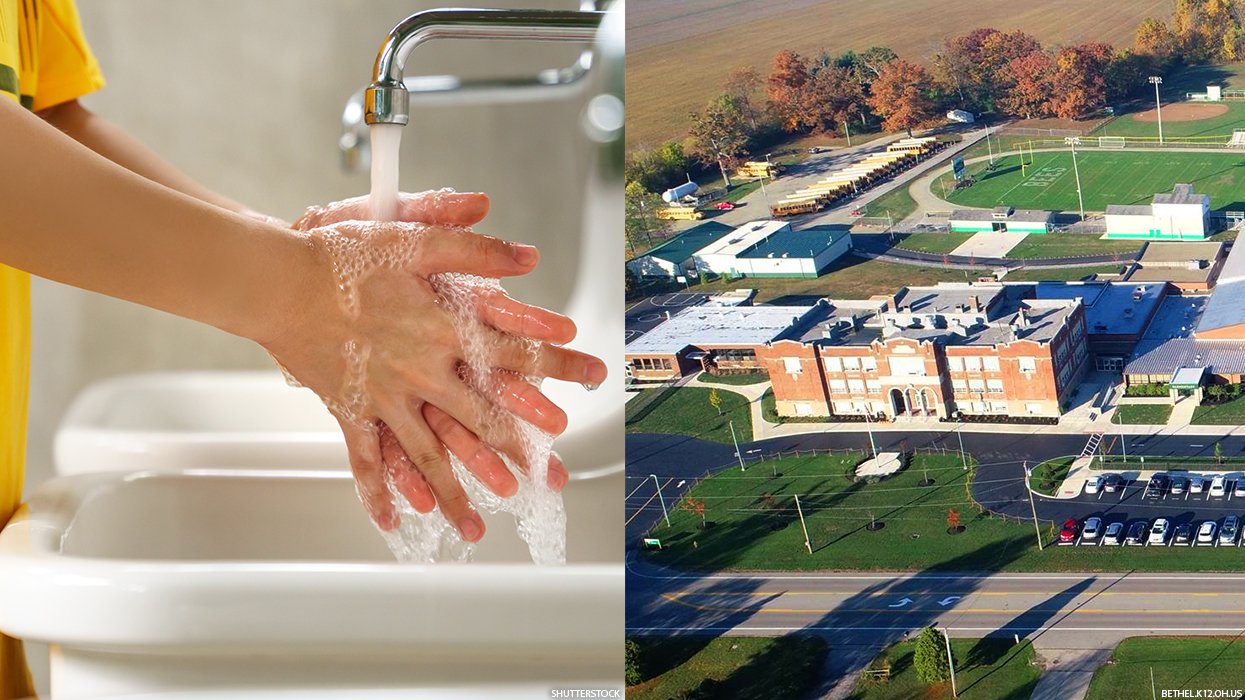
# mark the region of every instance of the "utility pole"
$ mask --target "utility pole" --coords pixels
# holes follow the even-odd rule
[[[1156,111],[1158,126],[1158,136],[1160,145],[1164,144],[1161,116],[1161,104],[1159,88],[1163,81],[1161,76],[1149,76],[1148,81],[1155,86],[1156,104]]]
[[[956,686],[956,680],[954,664],[950,643],[949,634],[949,628],[944,628],[943,632],[947,656],[950,672],[953,697],[958,697],[958,692]]]
[[[994,161],[993,152],[990,140],[990,135],[989,126],[990,125],[986,124],[985,129],[986,139],[989,155],[989,165],[994,167]],[[1023,153],[1020,158],[1023,162]]]
[[[738,443],[735,430],[733,426],[733,418],[729,422],[732,439],[735,448],[735,452],[741,468],[741,472],[746,470],[746,469]]]
[[[962,420],[958,424],[956,432],[959,443],[960,453],[961,453],[963,470],[967,471],[968,469],[965,451],[962,438],[962,427],[963,423]]]
[[[867,433],[869,438],[873,459],[877,460],[877,450],[873,434],[871,429],[872,419],[870,412],[869,414],[870,407],[866,407],[866,411],[865,415],[867,428]]]
[[[1081,183],[1079,177],[1079,169],[1075,149],[1079,142],[1079,137],[1066,137],[1065,142],[1071,146],[1071,150],[1074,167],[1074,172],[1076,180],[1076,188],[1078,196],[1078,200],[1080,209],[1080,216],[1082,223],[1085,219],[1085,214]]]
[[[667,526],[670,527],[670,523],[666,506],[664,502],[664,498],[662,495],[661,486],[658,477],[654,474],[648,475],[652,478],[655,484],[657,492]]]
[[[1024,464],[1024,469],[1026,477],[1026,481],[1025,485],[1031,510],[1039,551],[1044,550],[1040,526],[1036,515],[1036,511],[1031,488],[1030,481],[1032,474],[1026,461]]]
[[[848,147],[851,147],[851,137],[849,125],[848,120],[845,119],[843,123],[847,140]]]
[[[807,550],[810,555],[812,554],[811,544],[800,504],[798,497],[798,493],[794,497],[795,503],[801,524],[802,529],[805,539],[805,545]]]

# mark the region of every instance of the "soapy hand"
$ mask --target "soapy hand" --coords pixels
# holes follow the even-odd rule
[[[485,397],[463,370],[464,352],[451,319],[434,289],[434,275],[450,271],[492,278],[527,274],[540,257],[534,248],[472,233],[461,228],[477,223],[488,211],[486,196],[440,192],[402,196],[399,222],[368,222],[366,197],[309,210],[293,227],[305,232],[324,279],[313,281],[305,315],[266,348],[299,381],[321,395],[342,426],[361,498],[373,519],[385,531],[399,524],[384,477],[387,469],[396,488],[417,511],[428,512],[436,505],[467,541],[477,541],[485,528],[449,466],[447,448],[496,495],[511,496],[519,486],[496,452],[500,451],[524,469],[522,446],[513,431],[495,430],[487,424],[491,409],[500,408],[552,435],[562,433],[567,416],[524,377],[546,377],[593,385],[603,382],[607,371],[599,359],[557,346],[574,339],[575,325],[564,316],[514,300],[499,290],[487,291],[474,299],[477,316],[495,332],[495,374],[487,383],[500,389]],[[548,471],[549,485],[560,489],[568,479],[564,466],[552,457]]]

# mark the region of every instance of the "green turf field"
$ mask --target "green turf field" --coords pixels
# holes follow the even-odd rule
[[[1114,151],[1078,152],[1077,158],[1086,211],[1104,211],[1109,204],[1147,204],[1156,192],[1169,191],[1175,183],[1192,183],[1195,192],[1210,194],[1212,209],[1245,210],[1245,156],[1237,154]],[[976,179],[976,184],[956,192],[949,190],[953,180],[948,172],[932,185],[933,192],[942,195],[944,182],[948,189],[947,200],[955,204],[979,207],[991,207],[1004,204],[1019,208],[1077,211],[1078,203],[1072,158],[1068,151],[1037,151],[1023,173],[1018,154],[996,159],[996,170],[988,173],[985,162],[969,164],[967,173]]]

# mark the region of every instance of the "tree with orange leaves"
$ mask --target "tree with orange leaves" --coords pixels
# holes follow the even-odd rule
[[[804,93],[810,78],[807,61],[795,51],[785,50],[775,55],[770,74],[766,82],[767,94],[774,112],[778,118],[783,129],[789,132],[797,131],[804,127],[802,118]]]
[[[933,78],[922,65],[901,59],[896,59],[883,67],[877,79],[873,82],[868,102],[875,112],[883,118],[882,127],[888,131],[906,130],[910,136],[913,129],[933,121],[938,113],[938,107],[931,95],[934,88]]]
[[[705,509],[706,505],[704,500],[698,500],[688,495],[683,500],[680,506],[682,510],[698,515],[702,521],[702,529],[707,527],[706,520]]]

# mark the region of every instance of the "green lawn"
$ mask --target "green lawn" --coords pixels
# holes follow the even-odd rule
[[[726,388],[717,392],[721,402],[721,413],[710,404],[711,389],[696,387],[646,389],[626,404],[626,431],[634,433],[655,433],[688,435],[707,440],[728,443],[732,442],[730,423],[733,419],[735,432],[740,442],[752,440],[751,416],[747,398]]]
[[[1214,471],[1221,467],[1237,468],[1245,463],[1245,457],[1225,455],[1221,460],[1211,455],[1204,456],[1177,456],[1147,457],[1145,464],[1147,469],[1175,471]],[[1140,464],[1137,456],[1130,456],[1126,461],[1122,454],[1110,454],[1106,456],[1104,467],[1102,455],[1089,464],[1091,469],[1117,471],[1130,467],[1136,469]],[[1208,450],[1213,452],[1214,442],[1208,442]]]
[[[734,186],[727,195],[722,198],[722,201],[737,202],[744,197],[762,188],[760,179],[748,181],[742,181]],[[708,209],[712,210],[712,205],[709,205]]]
[[[1034,663],[1034,652],[1030,643],[1025,639],[1018,645],[1008,638],[953,638],[951,639],[952,657],[955,662],[958,697],[963,699],[997,700],[1003,698],[1029,698],[1041,673]],[[953,697],[949,683],[929,687],[918,679],[913,663],[915,640],[896,643],[882,652],[872,665],[876,668],[889,663],[892,672],[888,682],[857,681],[850,700],[907,700],[911,698],[930,700],[949,699]]]
[[[1113,700],[1117,698],[1150,698],[1152,672],[1153,687],[1158,689],[1161,697],[1162,690],[1237,690],[1245,686],[1245,641],[1240,638],[1190,637],[1133,637],[1124,640],[1113,650],[1112,663],[1099,668],[1095,673],[1086,696],[1087,700]]]
[[[1198,193],[1210,194],[1213,209],[1245,210],[1242,194],[1245,190],[1245,157],[1238,154],[1116,151],[1081,151],[1077,157],[1086,211],[1104,211],[1108,204],[1147,204],[1156,192],[1169,191],[1175,183],[1191,183]],[[978,180],[973,186],[954,192],[950,190],[951,173],[940,176],[931,189],[941,194],[944,181],[948,186],[947,200],[960,205],[988,207],[1004,204],[1019,208],[1077,211],[1078,204],[1072,158],[1068,151],[1036,151],[1032,162],[1023,174],[1018,155],[1009,155],[996,160],[998,167],[988,174],[984,162],[970,164],[967,171]]]
[[[967,472],[963,471],[958,455],[917,455],[905,471],[878,483],[855,482],[846,475],[865,457],[863,453],[827,455],[823,453],[750,463],[746,472],[730,468],[701,481],[689,493],[691,500],[705,503],[704,518],[680,505],[670,507],[671,526],[659,522],[651,534],[663,541],[664,549],[646,553],[656,563],[691,570],[892,570],[1056,572],[1134,571],[1239,571],[1240,559],[1216,548],[1074,547],[1049,546],[1039,552],[1032,523],[979,514],[966,493]],[[798,494],[813,552],[807,552],[793,496]],[[965,530],[959,534],[948,534],[948,515],[955,509]],[[1054,523],[1041,523],[1046,543],[1056,540]],[[988,467],[982,479],[1007,479]],[[885,524],[879,531],[866,529],[872,520]],[[933,485],[921,486],[926,466]]]
[[[1206,425],[1245,425],[1245,396],[1222,403],[1213,405],[1200,405],[1195,408],[1191,423]]]
[[[888,215],[897,223],[914,212],[917,207],[915,200],[910,196],[907,183],[864,205],[864,215],[871,217],[884,217]]]
[[[1245,104],[1238,102],[1221,102],[1229,109],[1226,113],[1208,118],[1189,121],[1172,121],[1164,118],[1163,127],[1164,138],[1194,137],[1199,141],[1216,139],[1220,143],[1226,142],[1231,136],[1234,130],[1245,129]],[[1137,120],[1136,113],[1128,113],[1116,117],[1092,132],[1092,137],[1103,136],[1131,136],[1152,138],[1157,142],[1158,130],[1157,122]],[[1138,106],[1141,111],[1154,109],[1154,103],[1150,101]],[[1205,82],[1196,91],[1205,92]],[[1171,104],[1165,100],[1164,106]]]
[[[715,375],[705,372],[700,373],[698,380],[702,382],[730,385],[753,385],[769,381],[769,377],[767,373],[763,371],[753,373],[741,374]]]
[[[633,700],[666,700],[674,698],[737,698],[743,700],[804,697],[816,685],[828,648],[824,639],[815,636],[795,635],[780,637],[710,637],[688,635],[673,637],[633,636],[640,649],[640,667],[642,682],[626,689],[626,698]]]
[[[1112,419],[1113,424],[1165,425],[1170,415],[1173,407],[1169,404],[1122,404],[1117,409]]]
[[[813,303],[817,298],[864,299],[877,294],[892,293],[901,284],[915,286],[932,285],[945,281],[969,281],[990,273],[986,268],[966,271],[938,266],[922,266],[863,259],[852,255],[845,255],[833,263],[821,277],[788,279],[774,278],[744,278],[732,280],[721,279],[690,287],[692,292],[709,293],[731,289],[748,288],[757,290],[756,303],[773,303],[777,300],[787,303]]]
[[[1034,469],[1030,478],[1030,486],[1035,491],[1050,496],[1054,495],[1063,481],[1066,477],[1075,458],[1068,456],[1048,460],[1039,465]]]
[[[788,423],[820,423],[837,422],[828,417],[815,417],[811,416],[803,417],[780,416],[777,412],[775,398],[771,387],[761,396],[762,411],[762,415],[765,420],[771,423],[779,424]]]
[[[1123,267],[1114,263],[1104,265],[1098,265],[1075,267],[1045,268],[1024,268],[1011,271],[1003,278],[1007,281],[1078,281],[1086,279],[1093,275],[1102,274],[1118,274]]]
[[[925,253],[942,254],[949,253],[972,237],[974,233],[949,233],[928,232],[910,234],[900,240],[897,246],[902,249]]]
[[[1102,240],[1097,235],[1083,234],[1053,234],[1035,234],[1027,236],[1007,253],[1007,258],[1024,259],[1078,257],[1092,255],[1115,254],[1126,257],[1140,250],[1142,242],[1127,240]]]

